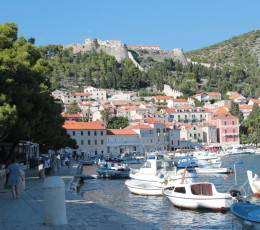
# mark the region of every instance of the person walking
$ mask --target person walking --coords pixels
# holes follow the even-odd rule
[[[19,177],[20,177],[23,182],[23,180],[22,173],[20,167],[15,163],[15,159],[12,159],[11,162],[12,163],[7,166],[7,172],[8,176],[7,185],[11,186],[13,198],[14,200],[19,198],[19,193],[18,186],[20,182]]]
[[[46,177],[50,177],[51,171],[51,160],[47,154],[45,157],[44,165],[45,171],[45,175]]]

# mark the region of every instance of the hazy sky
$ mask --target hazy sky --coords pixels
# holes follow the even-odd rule
[[[19,35],[23,35],[27,38],[34,37],[36,40],[36,45],[59,44],[84,43],[85,38],[97,38],[101,40],[121,40],[123,44],[132,45],[158,45],[163,49],[183,48],[184,52],[205,47],[251,31],[260,28],[260,0],[156,0],[61,0],[0,0],[0,24],[7,22],[15,22],[19,28]]]

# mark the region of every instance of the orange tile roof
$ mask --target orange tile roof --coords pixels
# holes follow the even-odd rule
[[[223,106],[221,107],[220,107],[214,110],[214,113],[227,113],[229,110],[230,106]]]
[[[82,118],[83,117],[82,114],[61,114],[62,117],[69,117],[78,118]]]
[[[218,114],[214,113],[214,114],[211,118],[212,120],[227,119],[238,119],[238,118],[234,116],[229,113],[225,112],[226,113],[216,113]]]
[[[153,127],[149,125],[145,125],[138,124],[134,125],[131,125],[126,127],[125,129],[153,129]]]
[[[168,96],[154,96],[152,97],[158,100],[163,99],[172,99],[172,97]]]
[[[65,121],[64,125],[62,126],[66,129],[83,129],[81,130],[86,129],[106,129],[102,126],[103,122],[83,122],[69,121]]]
[[[242,95],[238,94],[236,95],[228,97],[231,99],[236,99],[240,97]]]
[[[239,109],[253,109],[253,105],[239,105]]]
[[[70,94],[70,96],[86,96],[91,94],[89,93],[73,93],[75,94]]]
[[[206,94],[211,95],[221,95],[221,93],[219,92],[206,92]]]
[[[251,99],[252,102],[258,104],[260,104],[260,99]]]
[[[151,118],[145,118],[143,119],[135,119],[137,120],[133,121],[134,123],[138,122],[142,122],[150,124],[163,124],[163,123],[158,121],[158,120]]]
[[[170,99],[174,102],[187,102],[187,100],[185,99]]]
[[[107,131],[107,135],[137,135],[139,134],[134,131],[130,129],[108,129]]]

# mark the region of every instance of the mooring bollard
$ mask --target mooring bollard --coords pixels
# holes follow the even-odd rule
[[[39,178],[45,178],[45,169],[43,164],[40,164],[38,167],[39,174]]]
[[[21,176],[22,178],[19,185],[18,184],[18,189],[21,190],[25,190],[25,173],[22,169],[21,171]]]
[[[63,179],[57,176],[50,176],[52,177],[47,177],[44,181],[43,185],[44,193],[44,202],[45,224],[48,225],[60,225],[67,224],[66,210],[65,199],[65,185]]]

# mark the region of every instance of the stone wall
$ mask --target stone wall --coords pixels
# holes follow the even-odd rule
[[[134,63],[140,70],[144,71],[144,69],[136,62],[135,57],[128,51],[132,51],[130,49],[128,50],[127,46],[124,44],[119,40],[112,40],[102,41],[98,39],[94,38],[90,38],[86,39],[84,44],[70,44],[63,47],[66,48],[72,47],[74,53],[82,52],[91,51],[93,50],[98,52],[102,51],[110,55],[115,57],[119,62],[123,59],[130,58]],[[171,50],[148,50],[144,53],[139,52],[135,49],[136,56],[141,56],[144,58],[151,57],[155,60],[158,61],[162,61],[165,59],[172,59],[181,61],[183,64],[187,64],[187,60],[184,54],[182,49],[175,49]]]

